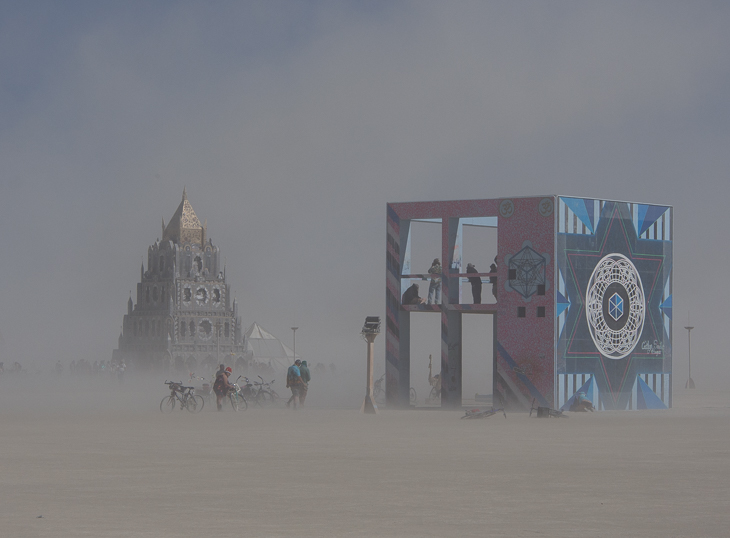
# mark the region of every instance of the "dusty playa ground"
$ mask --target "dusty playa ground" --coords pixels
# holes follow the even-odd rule
[[[127,399],[124,390],[92,406],[81,405],[83,397],[58,399],[56,405],[24,405],[13,391],[2,392],[0,414],[0,535],[11,537],[94,537],[307,536],[356,537],[491,536],[627,536],[727,536],[730,531],[730,401],[724,394],[676,390],[674,410],[570,415],[569,419],[531,419],[524,413],[479,420],[460,420],[461,411],[386,411],[367,417],[352,409],[307,408],[295,412],[285,409],[190,413],[161,414],[156,406],[163,393]]]

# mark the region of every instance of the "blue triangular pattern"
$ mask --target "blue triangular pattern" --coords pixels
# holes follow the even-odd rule
[[[667,317],[672,318],[672,296],[670,295],[660,306],[660,308]]]
[[[637,409],[668,409],[664,403],[644,381],[641,377],[637,377],[637,381],[639,390],[637,390]]]
[[[590,199],[585,199],[584,201],[586,208],[586,212],[591,223],[590,228],[592,232],[595,231],[595,227],[594,204],[594,200]]]
[[[570,305],[569,303],[557,303],[556,306],[556,317],[558,317],[566,310],[567,310]]]
[[[640,203],[637,207],[637,212],[638,220],[636,228],[637,237],[641,235],[643,228],[643,222],[647,211],[649,206]]]
[[[591,216],[590,218],[586,206],[586,202],[584,199],[566,198],[562,198],[563,202],[567,205],[586,227],[590,229],[591,233],[594,233],[594,230]],[[592,209],[591,214],[592,216]]]
[[[560,291],[556,291],[557,298],[556,296],[557,303],[562,304],[570,304],[570,301],[565,297],[563,295]]]
[[[593,375],[586,381],[565,403],[560,409],[562,411],[569,410],[569,409],[573,403],[578,392],[585,392],[588,399],[595,404],[597,400],[598,390],[595,384]]]
[[[655,206],[639,206],[639,214],[640,230],[638,235],[640,236],[652,225],[667,211],[668,207],[660,206]],[[641,215],[643,207],[645,207],[643,219]]]

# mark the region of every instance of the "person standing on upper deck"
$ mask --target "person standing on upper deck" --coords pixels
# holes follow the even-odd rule
[[[441,288],[442,284],[441,277],[442,269],[439,258],[433,260],[431,267],[427,270],[429,274],[436,274],[440,276],[431,278],[429,287],[428,300],[428,304],[441,304]]]
[[[481,300],[482,284],[481,277],[477,276],[468,277],[469,282],[471,283],[473,299],[473,304],[481,304]],[[466,273],[478,273],[475,267],[472,263],[468,263]]]

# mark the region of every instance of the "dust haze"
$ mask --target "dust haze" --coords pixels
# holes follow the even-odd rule
[[[11,536],[495,536],[725,536],[727,530],[730,339],[726,280],[730,147],[730,5],[718,2],[569,2],[293,1],[125,3],[6,1],[0,11],[0,298],[0,472],[0,534]],[[460,420],[463,410],[429,411],[428,360],[440,361],[439,316],[412,316],[411,381],[420,410],[359,414],[365,388],[366,346],[359,333],[366,315],[385,315],[387,202],[536,196],[546,194],[667,204],[674,206],[673,343],[674,408],[667,411],[571,414],[569,419],[539,420],[519,412],[477,421]],[[190,372],[143,372],[70,374],[71,361],[109,362],[146,253],[178,206],[183,189],[221,254],[244,328],[256,321],[290,347],[295,325],[297,355],[326,371],[313,375],[306,406],[295,412],[283,405],[218,413],[209,401],[200,414],[159,412],[167,380],[188,382]],[[463,357],[465,406],[491,393],[491,317],[465,316]],[[440,248],[437,225],[413,224],[413,272],[425,272]],[[464,259],[484,271],[497,251],[494,236],[465,228]],[[686,391],[688,322],[692,331],[692,375],[698,390]],[[385,373],[385,335],[376,340],[375,378]],[[287,398],[283,373],[274,376],[277,393]]]

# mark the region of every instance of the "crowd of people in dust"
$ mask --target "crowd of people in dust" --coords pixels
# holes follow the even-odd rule
[[[68,372],[72,375],[109,375],[116,378],[121,382],[127,367],[124,361],[95,361],[92,363],[84,359],[72,360],[68,367]],[[19,374],[26,373],[26,369],[22,367],[20,363],[16,361],[9,368],[5,368],[4,363],[0,361],[0,375],[5,374]],[[63,374],[66,369],[60,359],[55,363],[54,370],[54,374],[59,376]]]
[[[442,268],[439,258],[435,258],[428,270],[429,275],[434,275],[427,278],[424,275],[424,280],[430,279],[428,294],[427,298],[421,298],[419,295],[419,287],[418,283],[413,283],[404,293],[402,297],[402,304],[407,305],[432,304],[440,304],[441,300],[442,278],[441,280]],[[466,277],[471,285],[472,291],[473,304],[482,304],[482,278],[479,276]],[[496,300],[497,297],[497,276],[490,276],[489,281],[492,285],[492,293]],[[497,259],[495,256],[494,261],[490,266],[488,273],[497,274]],[[480,273],[473,264],[468,262],[466,273]]]

